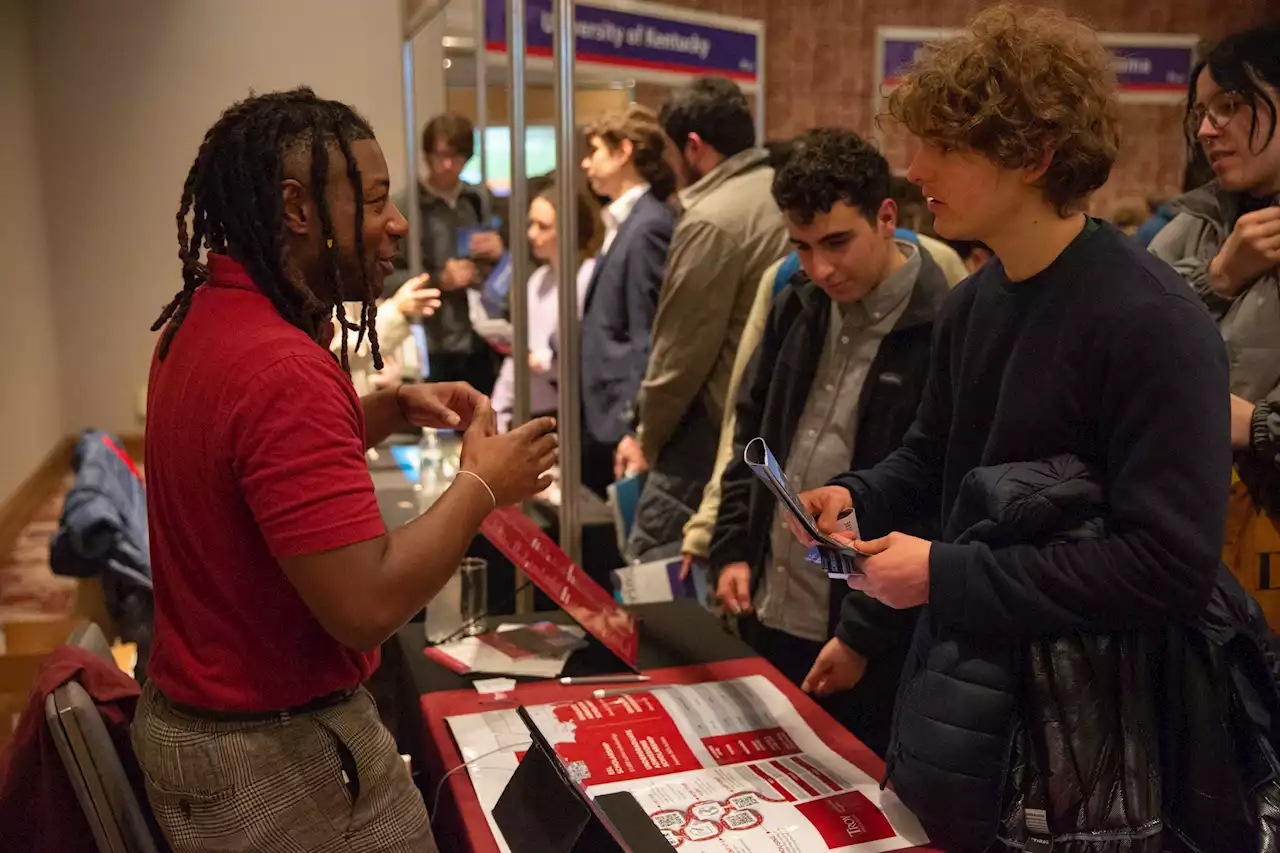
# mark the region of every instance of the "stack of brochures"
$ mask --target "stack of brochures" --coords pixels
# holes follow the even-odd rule
[[[584,631],[578,626],[560,626],[545,621],[531,625],[503,624],[495,631],[426,647],[425,655],[458,674],[483,673],[546,678],[554,678],[560,674],[573,651],[585,647]]]

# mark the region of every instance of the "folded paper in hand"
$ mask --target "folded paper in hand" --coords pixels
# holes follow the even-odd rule
[[[748,443],[744,451],[744,461],[763,482],[815,543],[808,558],[823,567],[831,578],[844,579],[853,574],[863,574],[855,559],[861,554],[853,548],[821,531],[796,494],[764,439],[757,437]],[[858,535],[856,512],[850,510],[841,516],[838,529]]]

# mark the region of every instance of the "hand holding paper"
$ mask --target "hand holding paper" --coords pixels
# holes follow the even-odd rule
[[[800,493],[798,498],[805,510],[813,516],[820,531],[830,534],[834,537],[837,532],[844,532],[845,528],[841,525],[843,514],[854,511],[852,499],[847,489],[840,486],[826,486]],[[808,539],[803,527],[789,518],[789,523],[800,541],[805,544],[815,544]],[[856,538],[857,531],[855,515],[852,532]]]
[[[864,559],[860,576],[848,578],[849,585],[896,609],[904,609],[928,603],[930,581],[929,559],[932,542],[901,533],[895,532],[880,539],[858,543],[860,550],[869,555]]]
[[[491,261],[495,261],[503,254],[504,247],[500,236],[497,232],[473,230],[467,236],[468,257]]]
[[[857,520],[848,491],[839,487],[826,487],[805,494],[813,496],[822,493],[820,498],[811,498],[809,505],[798,497],[763,438],[755,438],[744,449],[744,461],[788,511],[787,521],[802,543],[813,544],[810,560],[823,566],[830,578],[845,579],[862,571],[854,561],[860,554],[849,542],[835,539],[815,521],[810,509],[815,509],[833,532],[839,530],[858,536]]]

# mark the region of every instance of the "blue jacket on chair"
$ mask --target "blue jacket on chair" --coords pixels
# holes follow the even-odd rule
[[[58,528],[51,542],[50,563],[55,574],[79,577],[100,577],[107,606],[125,641],[139,643],[137,672],[142,678],[152,630],[153,606],[146,499],[143,481],[131,459],[112,436],[96,430],[86,430],[77,444],[73,458],[75,482],[65,501]]]
[[[608,250],[598,260],[588,288],[581,328],[582,376],[582,405],[586,436],[596,442],[613,446],[634,428],[635,405],[646,370],[651,342],[651,330],[663,279],[663,273],[676,218],[674,211],[650,191],[643,194],[621,226]]]

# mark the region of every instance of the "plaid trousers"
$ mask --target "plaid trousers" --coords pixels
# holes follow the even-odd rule
[[[176,710],[150,682],[140,699],[131,734],[153,812],[174,853],[353,853],[357,851],[436,853],[426,808],[395,746],[394,739],[380,721],[372,697],[362,688],[346,701],[321,710],[265,722],[223,722],[198,718]]]

